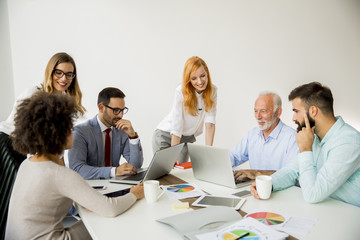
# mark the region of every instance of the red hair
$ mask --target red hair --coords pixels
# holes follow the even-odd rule
[[[214,101],[212,97],[213,95],[213,88],[211,79],[209,71],[207,66],[204,60],[196,56],[192,56],[194,57],[189,58],[185,64],[183,75],[182,91],[184,98],[184,105],[185,111],[194,116],[198,114],[197,102],[197,98],[195,93],[195,89],[191,83],[191,75],[202,66],[203,66],[207,74],[208,82],[206,88],[203,92],[202,95],[205,105],[205,111],[208,112],[211,110],[214,105]]]

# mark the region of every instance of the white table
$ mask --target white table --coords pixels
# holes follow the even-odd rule
[[[332,199],[328,199],[320,203],[314,204],[306,203],[302,198],[301,188],[293,187],[286,190],[277,192],[272,194],[270,200],[258,200],[252,197],[248,197],[241,209],[246,212],[250,212],[256,210],[263,210],[277,212],[292,215],[305,216],[317,218],[318,220],[311,232],[306,236],[291,234],[295,237],[301,239],[345,239],[354,240],[360,238],[360,223],[357,221],[360,217],[360,208]],[[90,212],[79,206],[78,209],[79,213],[85,225],[94,239],[104,240],[113,238],[120,239],[157,239],[183,239],[173,228],[154,220],[193,210],[172,210],[171,205],[178,200],[169,200],[164,194],[157,203],[148,204],[145,199],[137,201],[129,210],[115,218],[108,218],[102,217],[97,214]],[[193,176],[191,169],[185,170],[175,169],[170,173],[190,183],[195,184],[205,191],[215,195],[229,195],[244,189],[249,189],[249,186],[241,189],[233,189],[197,180]],[[102,193],[110,192],[130,187],[128,185],[116,184],[110,183],[106,180],[92,180],[88,181],[90,185],[106,185],[107,189]]]

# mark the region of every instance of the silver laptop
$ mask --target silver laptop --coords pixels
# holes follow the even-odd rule
[[[192,144],[187,143],[187,145],[192,165],[194,176],[197,179],[233,188],[237,188],[249,185],[251,184],[251,180],[242,182],[236,183],[234,178],[229,152],[229,150],[214,147]]]
[[[115,178],[108,179],[110,180],[108,181],[114,183],[131,184],[135,185],[147,180],[154,180],[167,174],[172,170],[177,159],[180,153],[184,146],[184,143],[164,149],[160,150],[155,153],[151,162],[147,170],[140,171],[135,175],[130,175],[118,176]]]

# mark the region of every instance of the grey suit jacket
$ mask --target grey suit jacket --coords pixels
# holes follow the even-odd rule
[[[69,163],[69,167],[80,174],[85,179],[89,179],[110,178],[111,169],[112,167],[104,167],[104,149],[101,130],[97,120],[97,114],[95,117],[79,125],[75,126],[74,133],[74,140],[72,149],[70,149],[68,153]],[[127,162],[133,165],[137,168],[141,168],[143,161],[143,154],[140,140],[138,144],[130,144],[128,135],[124,131],[113,128],[111,144],[111,163],[113,167],[115,167],[119,166],[119,161],[122,154],[127,161]]]

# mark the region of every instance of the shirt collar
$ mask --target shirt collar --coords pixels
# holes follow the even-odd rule
[[[101,121],[98,116],[97,114],[97,119],[101,132],[104,132],[108,127],[105,126]],[[110,127],[111,129],[113,128],[111,127]]]
[[[326,134],[320,143],[321,146],[325,144],[333,135],[336,135],[336,133],[345,123],[342,118],[341,116],[336,116],[336,122],[334,124]],[[315,134],[317,142],[318,141],[320,140],[316,134]]]
[[[282,121],[280,119],[277,125],[273,130],[268,137],[269,138],[277,139],[277,138],[279,135],[284,125]],[[257,127],[258,131],[258,134],[263,137],[263,131],[258,128]]]

